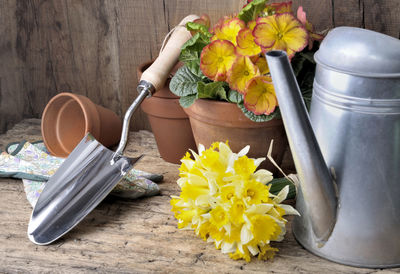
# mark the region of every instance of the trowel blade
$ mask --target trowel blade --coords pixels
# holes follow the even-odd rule
[[[28,228],[28,236],[31,241],[39,245],[45,245],[50,243],[61,237],[75,226],[99,204],[109,193],[114,187],[141,157],[135,158],[120,157],[114,162],[112,161],[115,153],[101,145],[89,132],[76,147],[56,172],[46,184],[33,210]]]

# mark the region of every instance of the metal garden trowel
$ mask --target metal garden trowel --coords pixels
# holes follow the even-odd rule
[[[36,244],[45,245],[55,241],[74,227],[100,203],[141,157],[133,158],[124,157],[122,154],[127,142],[130,118],[143,100],[164,85],[170,71],[177,61],[180,53],[180,48],[191,36],[184,26],[188,22],[200,18],[195,15],[189,15],[182,20],[171,36],[163,51],[152,65],[143,73],[137,89],[139,94],[127,111],[124,118],[121,139],[116,152],[111,151],[100,144],[89,132],[76,147],[57,171],[48,181],[33,210],[28,228],[28,238]]]

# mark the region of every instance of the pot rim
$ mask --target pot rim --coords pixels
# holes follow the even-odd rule
[[[189,107],[183,109],[188,115],[190,119],[195,119],[208,124],[213,124],[225,127],[236,128],[234,127],[243,128],[250,128],[273,127],[283,124],[281,119],[274,118],[269,121],[263,122],[255,122],[246,117],[236,104],[224,101],[220,101],[208,99],[198,99]]]
[[[56,144],[58,143],[60,149],[64,152],[67,156],[70,152],[65,146],[57,131],[59,119],[57,117],[55,121],[56,124],[51,125],[47,118],[51,111],[54,103],[58,100],[66,100],[60,108],[55,110],[55,115],[58,116],[59,112],[65,104],[69,102],[71,99],[76,102],[79,106],[83,114],[85,122],[85,132],[91,132],[95,136],[99,136],[100,132],[98,111],[97,113],[96,106],[89,99],[85,101],[86,97],[82,96],[68,92],[61,92],[53,97],[47,104],[43,112],[42,116],[41,129],[43,140],[48,150],[54,155],[60,155],[52,148],[52,142],[48,141],[47,132],[48,130],[55,131],[54,136],[56,136]],[[97,117],[90,117],[92,113]]]
[[[168,119],[188,119],[188,116],[181,106],[180,107],[179,99],[177,98],[149,97],[151,98],[145,98],[140,107],[141,107],[142,111],[149,115],[161,118]]]

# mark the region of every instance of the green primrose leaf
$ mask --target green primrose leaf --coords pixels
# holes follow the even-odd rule
[[[302,89],[302,93],[303,99],[305,103],[306,107],[309,112],[311,104],[312,89],[313,88],[306,90],[303,91]]]
[[[310,109],[314,77],[315,75],[315,70],[316,64],[313,57],[316,49],[312,51],[305,49],[304,51],[296,54],[292,60],[291,64],[301,91],[304,101],[308,110]]]
[[[196,31],[200,32],[200,34],[211,39],[212,35],[209,31],[207,27],[204,25],[193,22],[188,22],[186,25],[187,30],[192,31]]]
[[[187,64],[187,66],[193,74],[202,79],[203,80],[208,79],[202,72],[200,68],[200,59],[197,59]]]
[[[210,43],[210,37],[199,32],[194,35],[187,41],[182,45],[181,50],[190,49],[195,49],[201,52],[202,48],[202,46],[204,46]]]
[[[191,71],[191,72],[199,77],[205,78],[200,69],[200,56],[203,48],[210,43],[210,38],[200,33],[197,33],[183,45],[181,49],[179,60],[183,62]]]
[[[220,99],[227,100],[225,88],[224,90],[224,82],[209,82],[211,83],[198,82],[197,85],[198,98],[216,99]]]
[[[275,118],[280,118],[280,114],[278,106],[273,113],[269,115],[256,115],[252,112],[246,109],[243,103],[237,103],[238,106],[242,111],[246,117],[255,122],[263,122],[271,120]]]
[[[197,94],[191,94],[193,95],[189,95],[180,97],[179,101],[180,105],[184,108],[186,108],[192,105],[196,100],[197,98],[198,100]]]
[[[304,64],[307,60],[307,59],[302,56],[298,54],[296,54],[291,61],[291,65],[294,73],[296,77],[298,77],[303,68]]]
[[[222,89],[218,89],[216,93],[218,98],[225,101],[228,101],[226,90],[223,87]]]
[[[198,60],[200,57],[201,52],[204,47],[210,43],[209,37],[207,37],[198,32],[182,46],[180,55],[179,60],[183,62],[185,64]]]
[[[239,12],[238,17],[240,19],[246,23],[256,19],[258,15],[265,7],[268,0],[254,0],[248,4]]]
[[[312,95],[313,85],[314,75],[315,77],[314,69],[316,68],[313,68],[306,72],[304,75],[299,83],[299,84],[304,102],[305,102],[308,111],[310,108]]]
[[[176,73],[172,78],[169,85],[171,92],[178,96],[183,96],[192,95],[197,93],[197,83],[202,80],[202,78],[196,75],[186,66],[182,66],[182,67],[178,69]]]
[[[195,62],[200,59],[199,58],[197,55],[197,52],[189,50],[181,50],[180,57],[179,55],[179,60],[185,64],[186,66],[190,65],[194,62]]]
[[[300,52],[299,55],[300,55],[306,59],[310,62],[314,64],[316,64],[315,60],[314,59],[314,52],[310,51],[306,52]]]
[[[240,93],[235,90],[229,90],[228,93],[227,100],[232,103],[241,103],[243,101],[243,97]]]

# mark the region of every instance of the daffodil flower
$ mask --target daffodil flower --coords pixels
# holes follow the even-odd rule
[[[248,145],[238,153],[232,152],[228,143],[218,142],[207,149],[199,145],[199,154],[192,151],[194,161],[187,153],[182,159],[178,184],[181,189],[180,196],[172,196],[171,203],[173,214],[178,220],[178,229],[193,229],[197,235],[207,242],[214,243],[215,247],[235,259],[243,259],[250,262],[251,256],[256,256],[260,259],[271,259],[278,250],[270,246],[271,241],[278,241],[284,238],[286,221],[282,215],[299,213],[290,206],[281,204],[288,194],[288,186],[279,193],[273,196],[269,191],[270,187],[266,185],[272,178],[272,174],[266,170],[255,170],[263,159],[253,159],[246,156],[249,150]],[[216,183],[216,178],[222,178],[223,184]]]
[[[227,82],[228,82],[231,88],[241,93],[241,94],[245,94],[245,89],[248,82],[254,77],[260,75],[258,67],[253,64],[251,60],[248,56],[238,56],[233,63],[231,67],[228,72]]]
[[[210,213],[211,216],[210,220],[211,224],[215,225],[218,229],[223,227],[224,225],[228,223],[229,219],[227,213],[224,209],[224,208],[220,206],[217,206],[211,210]]]
[[[257,167],[256,166],[253,159],[249,158],[245,155],[243,156],[238,158],[234,163],[234,169],[235,173],[239,175],[245,177],[243,178],[248,178],[250,175],[254,173]]]
[[[236,225],[235,228],[238,228],[242,225],[244,221],[243,216],[246,210],[246,206],[245,202],[241,199],[240,199],[235,196],[231,199],[232,202],[229,213],[230,219],[233,224]],[[238,229],[235,231],[239,233],[239,229]],[[239,236],[239,234],[237,233],[236,236]],[[238,238],[235,239],[238,240]]]
[[[224,40],[215,40],[205,47],[202,51],[200,59],[200,68],[204,75],[214,81],[225,81],[227,76],[227,72],[231,67],[236,58],[235,47],[231,42]]]
[[[275,93],[271,78],[267,76],[259,76],[253,78],[248,84],[246,88],[247,91],[244,97],[244,104],[247,109],[255,113],[256,115],[265,114],[267,115],[273,112],[278,104]]]
[[[264,51],[275,50],[282,50],[286,51],[289,57],[293,57],[295,53],[304,49],[308,42],[308,33],[300,22],[290,13],[283,13],[257,19],[257,24],[253,31],[253,35],[255,38],[255,43],[262,47]]]
[[[258,255],[258,259],[262,260],[266,260],[271,259],[275,256],[273,255],[279,250],[276,248],[274,248],[269,245],[270,244],[267,244],[263,245],[259,245],[260,247],[260,253]]]

